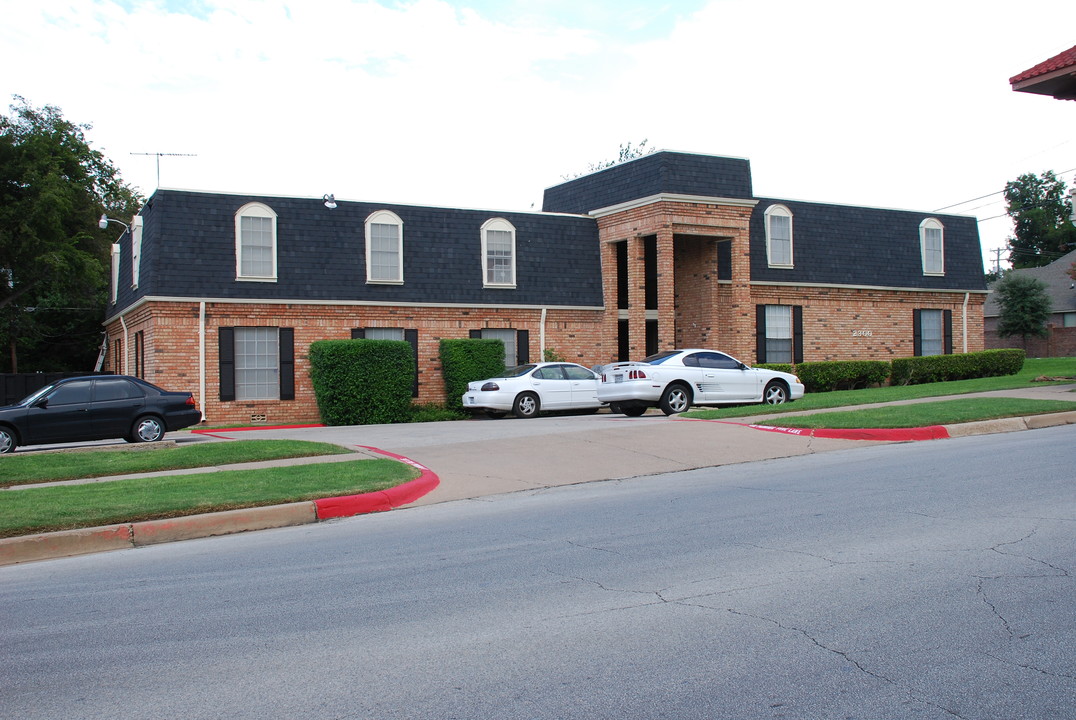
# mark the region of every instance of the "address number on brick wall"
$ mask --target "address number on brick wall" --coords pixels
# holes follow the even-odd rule
[[[852,337],[872,337],[874,333],[870,330],[852,330]]]

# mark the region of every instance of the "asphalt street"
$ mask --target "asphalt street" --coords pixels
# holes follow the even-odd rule
[[[0,568],[0,716],[25,718],[257,718],[311,715],[328,718],[1068,718],[1076,717],[1076,532],[1076,484],[1072,483],[1076,427],[1071,426],[898,445],[859,445],[757,462],[488,496],[324,523]]]

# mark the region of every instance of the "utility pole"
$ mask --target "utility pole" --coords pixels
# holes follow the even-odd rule
[[[1004,248],[997,248],[991,251],[995,254],[995,274],[1000,276],[1000,255],[1004,250]]]
[[[160,158],[164,156],[177,157],[196,157],[196,154],[184,153],[145,152],[134,152],[130,155],[152,156],[156,156],[157,183],[157,187],[160,188]]]

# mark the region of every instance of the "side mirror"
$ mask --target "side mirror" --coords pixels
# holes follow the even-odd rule
[[[34,407],[40,408],[42,409],[47,408],[48,402],[47,397],[43,397],[34,402]]]

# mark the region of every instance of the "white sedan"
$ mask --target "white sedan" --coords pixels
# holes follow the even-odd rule
[[[467,392],[462,397],[464,409],[483,409],[490,417],[502,417],[511,411],[517,418],[532,418],[545,410],[596,410],[604,404],[597,397],[598,376],[592,371],[580,365],[569,363],[542,362],[521,365],[507,370],[503,376],[469,383]]]
[[[641,415],[650,407],[658,407],[667,415],[686,411],[693,405],[708,405],[754,403],[778,404],[802,398],[804,394],[804,386],[795,375],[777,371],[750,367],[727,354],[702,349],[664,351],[648,357],[641,362],[612,364],[603,369],[598,389],[598,400],[609,404],[613,410],[631,416]]]

